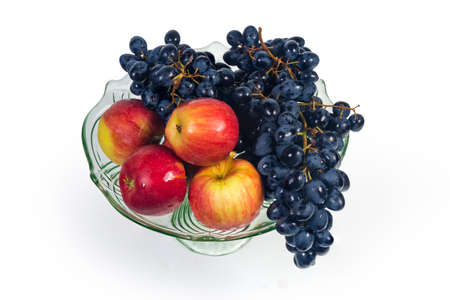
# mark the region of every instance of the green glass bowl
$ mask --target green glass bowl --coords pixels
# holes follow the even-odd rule
[[[224,255],[234,252],[242,247],[249,241],[251,237],[263,234],[273,230],[275,226],[274,222],[268,219],[266,215],[267,208],[273,200],[265,199],[259,214],[250,224],[244,227],[225,231],[208,228],[200,223],[194,216],[189,206],[187,194],[183,203],[177,210],[170,214],[162,216],[145,216],[134,212],[127,207],[122,198],[118,180],[121,167],[110,161],[102,151],[98,141],[97,134],[99,121],[103,113],[116,101],[129,98],[140,98],[129,91],[131,81],[130,77],[126,76],[119,80],[113,80],[108,82],[103,96],[87,115],[84,121],[82,129],[82,141],[90,171],[90,177],[112,206],[122,215],[132,221],[151,230],[174,237],[182,244],[194,252],[207,255]],[[222,55],[227,49],[224,45],[215,42],[197,51],[208,51],[213,53],[218,61],[222,61]],[[324,80],[318,80],[316,94],[326,104],[332,104],[326,92]],[[344,141],[345,145],[341,155],[344,156],[348,143],[348,135]]]

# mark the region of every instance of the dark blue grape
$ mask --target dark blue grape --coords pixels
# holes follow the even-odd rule
[[[242,70],[238,70],[240,69],[234,71],[235,79],[235,83],[238,84],[244,82],[244,81],[247,77],[247,73]]]
[[[272,53],[276,56],[280,56],[282,55],[282,51],[284,43],[284,40],[279,38],[275,38],[269,43],[272,48],[270,49]]]
[[[306,268],[315,264],[315,262],[316,252],[313,250],[308,250],[310,251],[296,253],[294,257],[294,264],[299,268]]]
[[[192,48],[187,44],[180,44],[178,45],[178,49],[181,53],[182,52],[187,49],[190,48]]]
[[[267,216],[269,219],[274,221],[287,217],[289,213],[289,210],[281,201],[277,200],[271,204],[267,210]]]
[[[298,43],[294,40],[287,40],[283,45],[283,51],[284,55],[288,60],[292,61],[297,59],[300,53],[300,47]]]
[[[288,112],[292,114],[294,116],[299,116],[300,111],[300,107],[296,101],[295,101],[292,100],[288,101],[281,103],[281,110],[284,112]]]
[[[313,216],[317,209],[315,205],[314,204],[310,202],[305,202],[307,203],[303,203],[300,206],[295,208],[291,213],[292,218],[300,222],[305,222],[307,221]]]
[[[303,161],[303,154],[302,148],[297,145],[293,144],[291,144],[284,148],[281,152],[278,157],[281,163],[287,167],[292,168],[298,167]]]
[[[338,147],[338,137],[334,132],[328,131],[324,131],[324,132],[317,135],[316,140],[316,144],[320,149],[328,148],[328,149],[336,151]]]
[[[309,126],[312,127],[317,127],[324,128],[328,125],[330,118],[330,114],[327,110],[320,108],[314,111],[308,115],[307,121]]]
[[[303,47],[305,45],[305,41],[302,37],[296,36],[289,38],[289,40],[293,40],[296,41],[299,46],[299,47]]]
[[[139,36],[135,36],[130,40],[129,45],[129,47],[132,53],[134,53],[137,57],[141,57],[147,50],[147,44],[145,40],[141,37]]]
[[[187,65],[193,61],[194,60],[195,52],[192,48],[188,48],[181,52],[180,58],[180,62],[184,65]]]
[[[273,122],[267,121],[262,124],[259,129],[259,133],[267,132],[273,135],[276,130],[279,127]]]
[[[272,138],[270,134],[266,132],[259,135],[256,140],[253,149],[253,154],[257,155],[258,156],[264,156],[273,152],[272,146],[273,146]]]
[[[253,63],[254,67],[258,69],[259,70],[266,70],[270,68],[272,66],[273,62],[272,58],[270,56],[266,51],[263,50],[259,50],[255,52],[253,56],[254,58]]]
[[[172,85],[172,79],[176,76],[178,72],[177,69],[172,66],[164,66],[152,74],[152,78],[154,86],[168,87]]]
[[[215,58],[214,56],[211,52],[207,51],[204,51],[203,54],[208,57],[209,60],[212,66],[213,65],[214,67],[216,60],[215,62]]]
[[[277,77],[275,79],[275,83],[278,84],[279,84],[287,80],[291,80],[291,78],[288,72],[280,71],[282,72],[279,72]]]
[[[259,99],[257,100],[252,100],[248,103],[249,105],[248,111],[248,115],[253,119],[257,119],[261,116],[260,115],[262,108],[262,103]]]
[[[127,72],[128,72],[127,65],[130,62],[135,62],[137,59],[134,55],[130,54],[124,54],[120,56],[119,61],[122,68]],[[131,63],[130,66],[132,65]]]
[[[238,68],[247,72],[250,72],[254,70],[253,64],[251,58],[247,56],[240,56],[237,61],[237,64]]]
[[[300,231],[300,229],[295,222],[290,221],[286,219],[284,220],[279,220],[276,224],[275,228],[278,233],[285,236],[292,236],[296,234]]]
[[[297,135],[297,131],[295,127],[291,125],[282,125],[275,131],[274,136],[275,142],[278,144],[289,144],[293,143],[294,140]]]
[[[195,57],[193,62],[192,64],[193,71],[202,74],[206,72],[210,66],[211,63],[207,56],[202,55],[198,55],[200,56]]]
[[[315,244],[313,248],[313,250],[317,253],[315,254],[320,255],[322,256],[329,252],[329,247],[322,247],[316,244]]]
[[[284,204],[288,207],[292,209],[299,207],[304,201],[304,200],[300,193],[299,193],[295,191],[286,191],[282,190],[284,191],[281,197]]]
[[[333,188],[342,189],[344,184],[343,179],[341,175],[338,171],[337,169],[330,169],[320,174],[319,179],[329,188]]]
[[[131,79],[136,81],[140,81],[146,78],[147,73],[148,69],[148,65],[146,62],[142,61],[137,61],[129,68],[128,72]]]
[[[328,168],[333,168],[337,166],[341,159],[341,158],[338,152],[335,151],[327,148],[320,150],[320,154]]]
[[[294,247],[296,246],[291,246],[290,244],[286,242],[285,245],[287,250],[292,253],[296,253],[298,252],[296,248]]]
[[[334,239],[330,232],[327,230],[323,230],[323,231],[315,233],[315,240],[318,246],[323,247],[323,248],[330,247],[333,243]]]
[[[156,109],[156,112],[159,116],[163,118],[173,110],[173,105],[170,100],[166,99],[160,101]]]
[[[269,197],[272,197],[273,192],[279,187],[279,182],[272,178],[268,177],[263,179],[265,180],[263,181],[265,190],[265,194],[268,195],[270,194],[271,196]]]
[[[167,32],[164,38],[165,43],[168,44],[172,44],[176,46],[178,46],[180,42],[180,34],[175,30],[171,30]]]
[[[327,208],[334,211],[338,211],[343,209],[345,205],[345,201],[344,197],[341,192],[338,189],[334,188],[329,191],[327,200],[325,204]]]
[[[350,187],[350,182],[349,178],[346,173],[340,170],[337,170],[341,178],[342,182],[342,186],[340,190],[344,192],[348,190]]]
[[[303,91],[303,87],[298,81],[290,80],[286,80],[280,84],[280,95],[285,98],[291,100],[296,99],[301,96]]]
[[[182,78],[182,79],[178,88],[176,92],[180,97],[185,98],[192,94],[194,92],[195,88],[196,87],[194,82],[191,79],[187,78]]]
[[[319,78],[318,74],[316,72],[312,71],[305,71],[307,72],[302,72],[299,78],[300,81],[304,83],[312,83],[316,82]]]
[[[227,51],[226,51],[223,56],[224,61],[228,64],[233,66],[237,65],[238,61],[241,56],[241,55],[237,49],[232,49]]]
[[[166,65],[171,63],[177,60],[177,48],[175,45],[171,44],[167,44],[161,48],[159,55],[159,62]]]
[[[216,95],[216,90],[214,86],[211,82],[207,80],[203,80],[196,88],[196,95],[199,97],[203,97],[214,98]]]
[[[317,179],[314,179],[306,183],[304,190],[306,200],[310,201],[315,204],[318,205],[322,205],[326,200],[328,195],[326,185],[321,181]]]
[[[314,243],[315,237],[314,235],[307,231],[302,230],[294,236],[294,242],[295,246],[298,251],[305,252],[311,249]]]
[[[222,68],[217,71],[218,77],[219,78],[218,85],[225,87],[231,86],[233,84],[235,76],[233,71],[230,69],[226,68]]]
[[[290,170],[281,166],[275,166],[271,171],[267,177],[277,181],[279,183],[281,183],[284,178],[289,171]]]
[[[219,85],[220,79],[217,73],[217,70],[213,69],[214,68],[210,68],[205,72],[202,74],[206,77],[202,79],[210,82],[215,86]]]
[[[144,84],[142,82],[138,81],[133,81],[130,87],[131,92],[136,95],[140,95],[144,92],[145,88]]]
[[[347,102],[341,101],[334,103],[334,106],[338,106],[343,107],[348,109],[339,108],[337,107],[333,107],[333,115],[340,118],[346,118],[349,116],[350,112],[351,111],[347,108],[350,108],[350,106]]]
[[[147,57],[146,62],[150,64],[157,64],[155,63],[159,62],[160,54],[160,52],[163,46],[159,46],[151,50],[151,52],[147,54]]]
[[[258,33],[257,29],[253,26],[248,26],[244,29],[243,34],[244,42],[246,46],[254,46],[257,44],[258,40]]]
[[[314,231],[318,232],[326,229],[326,228],[328,224],[328,215],[325,209],[318,209],[308,221],[309,228]]]
[[[316,67],[319,63],[319,58],[316,53],[310,52],[305,52],[301,54],[300,54],[298,58],[299,63],[298,64],[299,68],[303,71],[307,71],[311,70]]]
[[[242,86],[240,86],[233,90],[232,94],[231,98],[232,96],[233,101],[237,104],[244,103],[242,104],[248,103],[251,99],[251,91],[248,87]]]
[[[308,102],[312,98],[315,93],[317,89],[316,85],[313,83],[304,83],[303,86],[302,94],[301,95],[298,99],[299,101],[304,102]]]
[[[299,122],[296,116],[289,112],[286,111],[278,115],[277,122],[280,126],[287,125],[295,126],[297,129],[299,125],[300,126],[303,128],[303,125],[301,125],[298,124]]]
[[[228,43],[232,46],[237,46],[243,43],[243,39],[244,40],[242,35],[241,32],[240,32],[236,30],[233,30],[229,32],[226,37]]]
[[[277,118],[280,112],[280,107],[278,103],[278,102],[271,98],[267,98],[263,100],[262,101],[262,108],[261,115],[265,120],[270,121],[275,121]]]
[[[350,116],[348,120],[350,124],[350,129],[355,132],[359,131],[363,128],[364,124],[364,118],[362,115],[358,114],[352,114],[354,115]]]
[[[273,169],[275,167],[279,165],[278,161],[275,155],[268,155],[261,158],[257,165],[257,169],[260,174],[264,176],[267,176]]]
[[[143,93],[142,96],[142,100],[144,105],[148,108],[152,110],[154,110],[157,106],[159,102],[159,98],[158,94],[153,92],[151,89],[147,88]]]
[[[304,187],[306,180],[304,173],[300,170],[292,170],[286,177],[284,181],[284,186],[287,190],[292,191],[298,191]]]
[[[285,236],[286,244],[287,244],[295,248],[295,245],[294,236]]]
[[[306,154],[305,158],[305,162],[307,167],[312,170],[322,170],[327,168],[326,164],[323,158],[320,154],[320,153],[312,151],[310,151]]]
[[[348,119],[340,119],[339,117],[331,116],[328,124],[327,129],[333,131],[337,132],[339,135],[343,135],[349,132],[350,128],[350,123]]]

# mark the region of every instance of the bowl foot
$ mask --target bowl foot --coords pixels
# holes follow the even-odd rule
[[[211,256],[220,256],[230,254],[235,252],[240,249],[248,243],[252,238],[247,238],[243,239],[228,241],[211,242],[205,241],[193,241],[181,239],[176,238],[179,242],[188,249],[193,252],[199,254]]]

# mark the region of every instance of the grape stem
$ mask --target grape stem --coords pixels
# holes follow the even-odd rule
[[[176,68],[180,73],[173,78],[172,80],[173,84],[171,87],[171,91],[172,105],[174,102],[178,106],[181,102],[182,98],[177,94],[176,95],[176,91],[179,87],[183,78],[189,78],[193,80],[196,84],[200,83],[195,79],[200,78],[205,78],[205,76],[203,75],[198,74],[198,67],[193,74],[190,74],[187,69],[187,66],[192,62],[191,58],[186,65],[182,64],[181,61],[181,54],[182,53],[178,52],[178,57],[177,61],[172,63],[172,66]],[[175,100],[178,99],[178,101]]]
[[[359,104],[354,107],[346,107],[343,105],[335,105],[323,104],[319,103],[313,99],[312,101],[307,103],[303,102],[297,102],[299,106],[312,106],[313,110],[317,109],[316,108],[316,106],[328,108],[337,108],[341,109],[341,111],[339,117],[341,119],[342,119],[343,113],[346,110],[351,110],[356,116],[356,109],[360,107],[360,105]],[[302,117],[302,113],[300,111],[302,119],[303,121],[304,117]],[[305,124],[306,120],[305,122],[304,120],[304,126]]]
[[[280,66],[281,65],[285,67],[289,74],[291,78],[295,80],[297,79],[291,68],[288,66],[299,62],[288,62],[290,61],[285,62],[280,58],[276,56],[270,51],[269,47],[265,44],[263,39],[262,36],[262,29],[260,26],[258,29],[258,38],[261,45],[261,48],[267,52],[269,56],[273,59],[274,63],[270,69],[265,73],[269,73],[272,72],[274,73],[276,77],[278,77],[278,73]],[[276,65],[275,69],[274,65]]]

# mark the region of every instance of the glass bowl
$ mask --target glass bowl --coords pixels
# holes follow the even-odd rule
[[[84,149],[89,166],[91,179],[115,209],[126,218],[148,229],[174,237],[187,248],[195,253],[218,256],[232,253],[244,246],[252,237],[272,231],[275,227],[275,223],[267,218],[266,211],[273,199],[265,199],[259,214],[250,224],[244,227],[225,231],[208,228],[201,224],[194,216],[189,206],[187,194],[183,203],[177,210],[170,214],[162,216],[145,216],[134,212],[127,207],[122,198],[118,181],[121,167],[108,159],[100,147],[97,137],[98,125],[101,116],[112,104],[121,99],[134,98],[140,98],[130,92],[131,79],[127,75],[121,79],[109,81],[106,85],[103,97],[99,101],[86,116],[82,129],[82,140]],[[229,49],[217,41],[203,48],[197,49],[197,51],[208,51],[215,55],[217,61],[222,61],[223,53]],[[324,80],[320,80],[316,83],[317,89],[316,95],[326,104],[333,104],[327,94]],[[341,154],[343,158],[348,144],[348,135],[344,141],[345,145]]]

